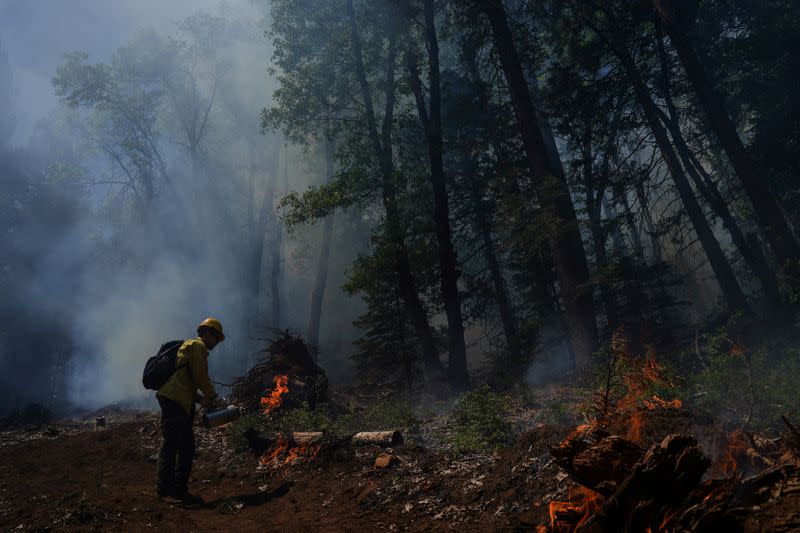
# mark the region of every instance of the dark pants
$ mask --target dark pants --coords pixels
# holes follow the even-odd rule
[[[156,396],[162,410],[161,423],[162,440],[158,457],[157,470],[157,491],[160,496],[175,495],[179,496],[186,493],[195,451],[195,442],[193,430],[194,406],[190,415],[177,403],[172,400]]]

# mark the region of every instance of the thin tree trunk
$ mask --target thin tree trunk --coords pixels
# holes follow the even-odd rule
[[[797,263],[800,259],[800,247],[792,234],[789,226],[776,200],[769,191],[765,177],[758,172],[755,164],[743,144],[730,117],[724,107],[722,98],[716,92],[706,74],[705,70],[683,31],[669,0],[653,0],[654,6],[686,71],[699,100],[709,119],[710,123],[753,205],[755,215],[765,236],[781,264],[785,266],[788,262]]]
[[[277,178],[278,165],[277,161],[279,152],[278,145],[274,144],[271,148],[268,158],[269,169],[267,179],[257,214],[253,215],[252,229],[250,233],[250,252],[248,272],[249,286],[252,307],[250,311],[252,318],[250,322],[251,327],[260,323],[259,310],[259,302],[261,295],[261,280],[264,261],[264,247],[272,213],[275,182]],[[251,169],[251,179],[254,183],[259,167],[257,161],[253,159]]]
[[[601,207],[610,223],[612,239],[615,252],[620,255],[624,255],[626,250],[626,246],[617,222],[618,216],[616,212],[609,202],[605,190],[601,196]],[[638,239],[638,231],[636,236]]]
[[[657,108],[632,56],[624,45],[615,40],[611,42],[611,46],[622,64],[633,87],[638,101],[644,112],[646,119],[655,139],[688,217],[693,226],[719,284],[728,307],[732,311],[748,311],[749,307],[739,284],[723,252],[706,219],[673,149],[666,131],[660,121]]]
[[[777,279],[762,255],[755,253],[751,248],[739,225],[730,211],[727,204],[714,183],[704,179],[696,165],[698,163],[693,157],[676,121],[674,115],[669,117],[661,113],[663,121],[670,131],[679,155],[688,174],[701,194],[713,211],[720,219],[730,235],[733,243],[751,270],[759,280],[767,300],[772,307],[780,305],[780,298]]]
[[[387,235],[392,246],[398,278],[398,283],[415,331],[422,345],[423,361],[428,379],[432,381],[438,380],[444,373],[425,309],[419,296],[409,260],[405,242],[405,233],[402,226],[393,178],[394,167],[393,160],[393,148],[391,136],[394,117],[395,93],[396,34],[394,29],[390,32],[385,93],[385,110],[382,130],[379,134],[364,63],[361,40],[358,31],[353,0],[347,0],[347,6],[351,27],[351,34],[355,72],[364,102],[369,136],[375,155],[380,165],[382,198],[386,216]]]
[[[429,102],[427,110],[421,81],[413,54],[407,56],[410,81],[417,105],[419,119],[426,133],[430,166],[430,180],[432,185],[434,200],[434,220],[439,251],[439,271],[441,288],[448,325],[447,329],[449,353],[448,376],[451,387],[455,390],[465,390],[469,385],[463,320],[458,283],[459,275],[456,252],[452,243],[447,185],[443,164],[443,149],[441,115],[441,95],[439,63],[439,50],[435,24],[434,0],[424,0],[423,7],[429,64]]]
[[[470,170],[469,182],[470,186],[470,196],[474,207],[476,228],[482,238],[484,256],[492,282],[508,350],[510,367],[502,369],[509,375],[519,379],[523,378],[527,367],[527,361],[524,356],[520,338],[518,321],[509,296],[508,290],[497,254],[495,239],[493,238],[494,228],[489,206],[483,199],[483,191],[474,177],[476,169],[472,161],[465,161]]]
[[[598,273],[602,273],[608,268],[608,258],[606,248],[607,233],[602,226],[601,213],[601,204],[596,198],[600,199],[595,190],[595,178],[593,168],[593,158],[591,150],[593,138],[591,123],[586,128],[582,141],[583,176],[586,211],[589,221],[589,225],[595,252],[596,269]],[[618,304],[613,289],[608,288],[608,281],[602,280],[599,289],[599,294],[606,312],[607,326],[605,334],[610,335],[620,320],[617,311]]]
[[[781,304],[777,278],[761,254],[752,250],[740,227],[718,189],[716,184],[706,172],[689,147],[680,129],[680,118],[670,92],[671,71],[663,40],[663,35],[659,31],[658,48],[662,72],[662,82],[668,114],[659,110],[660,117],[670,132],[679,155],[688,174],[714,213],[719,217],[731,236],[733,242],[747,264],[759,280],[765,295],[771,307],[776,308]]]
[[[312,293],[311,302],[311,309],[308,339],[310,344],[318,346],[320,330],[322,305],[327,282],[329,255],[334,223],[334,214],[332,213],[325,218],[322,235],[322,240],[315,283]],[[335,148],[333,139],[326,139],[325,144],[326,172],[326,182],[330,184],[334,175],[334,152]]]
[[[642,179],[634,179],[634,189],[641,208],[641,218],[646,223],[647,227],[646,231],[649,237],[653,255],[654,263],[659,263],[663,260],[661,243],[658,238],[656,226],[650,211],[649,203]],[[631,211],[630,206],[627,206],[628,212]],[[627,196],[625,199],[627,204]]]
[[[547,215],[554,218],[559,228],[551,237],[551,246],[570,335],[576,370],[585,371],[591,366],[598,339],[593,299],[589,285],[590,280],[587,262],[570,193],[563,173],[559,174],[557,165],[548,155],[548,151],[523,73],[518,55],[501,0],[478,0],[478,5],[488,18],[491,26],[495,45],[502,64],[518,123],[525,151],[533,172],[538,198]]]
[[[281,294],[282,256],[283,225],[279,218],[273,212],[274,199],[277,191],[277,171],[271,189],[272,189],[269,204],[269,211],[271,230],[271,257],[270,280],[271,304],[272,304],[271,315],[271,327],[275,329],[281,328],[283,323],[282,316]],[[288,147],[284,146],[283,155],[283,176],[286,181],[288,172]]]

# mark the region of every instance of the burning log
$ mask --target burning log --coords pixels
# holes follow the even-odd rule
[[[631,469],[640,459],[644,452],[638,445],[618,436],[609,436],[602,428],[590,428],[585,430],[579,429],[558,446],[551,449],[551,453],[558,463],[576,482],[605,496],[611,496]]]
[[[369,431],[356,433],[351,440],[354,444],[358,444],[386,446],[401,444],[403,440],[402,432],[395,430],[390,431]]]
[[[664,519],[663,510],[678,506],[699,484],[702,476],[710,465],[710,460],[704,456],[695,439],[691,436],[678,434],[668,436],[659,444],[652,446],[641,460],[624,479],[614,494],[608,498],[598,512],[586,520],[576,531],[587,532],[622,531],[634,531],[659,530]]]

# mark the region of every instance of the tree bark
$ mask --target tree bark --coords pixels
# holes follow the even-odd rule
[[[277,168],[271,187],[270,196],[268,202],[269,209],[268,214],[271,228],[269,229],[271,235],[270,244],[271,262],[270,271],[271,314],[269,323],[271,328],[276,329],[281,328],[283,322],[282,317],[281,293],[282,255],[283,225],[280,220],[273,212],[273,207],[277,189]],[[288,172],[288,149],[284,146],[283,155],[283,174],[285,180]]]
[[[474,177],[475,168],[471,161],[465,162],[470,168],[470,194],[475,212],[476,229],[479,233],[483,242],[484,259],[488,267],[501,320],[509,357],[506,363],[510,363],[510,368],[503,368],[510,375],[521,379],[527,369],[527,363],[521,343],[518,321],[509,296],[507,287],[497,253],[495,240],[493,236],[494,228],[490,213],[487,213],[488,207],[483,199],[483,193]]]
[[[439,380],[444,373],[425,309],[419,296],[408,256],[393,178],[393,148],[391,136],[394,117],[395,93],[396,35],[394,28],[390,32],[387,65],[387,81],[385,89],[385,110],[382,129],[379,134],[368,80],[364,66],[361,40],[358,30],[353,0],[347,0],[347,8],[350,19],[352,47],[355,72],[364,102],[369,136],[372,147],[381,169],[381,185],[382,199],[386,215],[387,235],[392,246],[400,290],[416,333],[422,345],[422,353],[427,377],[430,381]]]
[[[256,327],[259,322],[259,300],[261,295],[262,269],[264,262],[264,246],[272,214],[275,184],[277,180],[278,156],[279,152],[278,145],[274,143],[268,155],[268,176],[258,210],[251,218],[250,243],[250,251],[248,265],[248,272],[251,312],[252,319],[248,325],[252,328]],[[251,161],[250,178],[255,190],[255,180],[258,173],[259,165],[254,156]],[[248,208],[254,211],[255,205]],[[255,198],[250,198],[251,204]]]
[[[448,326],[447,330],[449,351],[448,366],[449,383],[454,390],[465,390],[469,385],[461,299],[458,288],[459,271],[457,257],[452,241],[450,219],[450,212],[446,178],[443,165],[443,148],[441,114],[441,90],[438,41],[435,24],[434,0],[424,0],[423,6],[425,31],[428,52],[429,102],[427,110],[421,81],[413,54],[408,55],[408,67],[411,85],[416,101],[419,119],[426,133],[430,166],[430,180],[432,185],[434,201],[434,220],[439,251],[439,265],[440,283]]]
[[[782,266],[800,261],[800,246],[794,238],[778,203],[769,191],[765,177],[758,173],[754,162],[745,148],[729,115],[724,108],[723,101],[712,85],[697,55],[683,31],[669,0],[653,0],[653,4],[677,53],[710,123],[753,205],[755,215],[765,236]]]
[[[661,36],[659,36],[658,47],[662,71],[664,98],[667,107],[668,115],[659,109],[659,113],[665,125],[669,130],[678,153],[689,176],[714,213],[718,216],[729,233],[734,244],[751,270],[759,280],[766,298],[773,309],[780,305],[780,297],[777,278],[761,254],[756,253],[750,246],[728,206],[711,177],[706,174],[700,163],[692,152],[681,131],[679,114],[671,95],[669,81],[671,74],[668,60]]]
[[[732,311],[749,311],[749,307],[739,284],[723,252],[706,219],[673,149],[666,131],[660,121],[657,108],[632,56],[623,43],[612,38],[611,46],[624,68],[658,146],[668,170],[675,184],[676,189],[716,277],[728,307]]]
[[[589,285],[589,271],[576,217],[569,190],[563,174],[558,172],[557,165],[548,155],[548,151],[524,76],[518,55],[501,0],[477,0],[478,5],[488,18],[491,26],[495,44],[505,75],[527,158],[533,172],[538,198],[547,215],[554,218],[560,229],[550,237],[554,261],[570,334],[576,369],[584,372],[591,366],[598,339],[593,299]]]
[[[332,213],[325,218],[322,235],[322,240],[315,283],[312,293],[311,302],[311,309],[308,339],[310,344],[318,346],[321,320],[321,310],[327,281],[328,265],[334,221],[334,214]],[[330,183],[334,175],[334,141],[328,138],[325,142],[326,174],[326,182]]]
[[[777,279],[764,258],[752,249],[741,229],[716,186],[707,176],[701,176],[701,169],[696,166],[700,163],[693,157],[674,117],[668,117],[661,113],[665,124],[670,130],[679,155],[689,176],[713,212],[718,216],[729,233],[733,243],[751,270],[759,280],[763,291],[771,307],[775,308],[780,305],[780,297]]]

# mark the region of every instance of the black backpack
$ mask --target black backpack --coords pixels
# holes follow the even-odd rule
[[[166,383],[176,370],[177,353],[184,342],[183,340],[175,340],[164,343],[160,348],[157,354],[149,358],[145,366],[142,379],[143,386],[147,389],[158,390]]]

